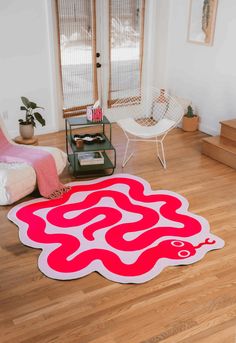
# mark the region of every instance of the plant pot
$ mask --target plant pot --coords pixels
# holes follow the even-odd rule
[[[34,135],[34,128],[32,124],[20,124],[19,126],[19,130],[20,134],[23,139],[31,139]]]
[[[185,132],[186,131],[190,132],[198,130],[199,119],[200,118],[196,115],[192,117],[187,117],[186,114],[183,118],[182,124],[182,128]]]

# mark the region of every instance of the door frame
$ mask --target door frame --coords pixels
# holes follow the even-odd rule
[[[101,105],[110,119],[114,116],[111,105],[116,100],[109,100],[110,90],[110,82],[111,78],[110,73],[111,68],[110,51],[110,27],[111,23],[110,8],[110,4],[111,0],[98,0],[100,1],[91,0],[93,4],[92,13],[93,20],[92,23],[93,37],[92,44],[93,48],[92,52],[93,74],[94,81],[93,84],[93,91],[94,103],[98,98]],[[143,7],[142,10],[140,36],[141,36],[140,43],[140,84],[143,79],[144,53],[145,49],[144,45],[146,33],[146,26],[145,21],[147,1],[146,0],[142,0]],[[60,75],[61,91],[62,100],[63,98],[62,68],[61,66],[60,41],[58,4],[58,0],[53,0],[55,1],[57,28],[57,44],[58,58]],[[89,104],[81,106],[77,106],[67,109],[63,108],[63,118],[80,115],[84,115],[86,112],[86,107],[94,104]],[[96,62],[101,63],[101,68],[96,68]],[[96,57],[96,52],[100,52],[100,58]]]

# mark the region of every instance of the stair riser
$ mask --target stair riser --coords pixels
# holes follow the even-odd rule
[[[232,127],[222,124],[221,125],[221,136],[229,139],[235,142],[236,144],[236,129]]]
[[[203,140],[202,153],[214,159],[231,167],[235,169],[236,169],[236,154],[232,152],[227,151],[219,147],[204,141]]]

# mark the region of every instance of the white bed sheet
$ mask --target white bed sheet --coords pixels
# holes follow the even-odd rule
[[[31,193],[36,187],[36,175],[34,170],[31,166],[24,163],[0,163],[0,205],[8,205],[13,203]],[[57,171],[59,175],[62,172],[66,165],[67,161],[67,157],[65,153],[61,150],[57,148],[51,147],[35,147],[47,151],[52,154],[55,160]]]

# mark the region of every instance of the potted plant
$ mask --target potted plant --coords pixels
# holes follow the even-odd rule
[[[182,125],[182,129],[185,131],[196,131],[198,128],[199,119],[198,115],[194,114],[194,113],[193,109],[191,105],[189,105],[186,113],[183,117]]]
[[[43,126],[45,126],[45,120],[39,112],[37,112],[37,109],[41,108],[42,109],[44,108],[39,106],[35,103],[30,101],[25,97],[21,97],[22,102],[24,106],[21,106],[20,109],[25,111],[25,119],[19,119],[19,123],[20,129],[19,127],[20,134],[23,139],[31,139],[34,135],[34,127],[36,127],[36,121],[37,121]]]

